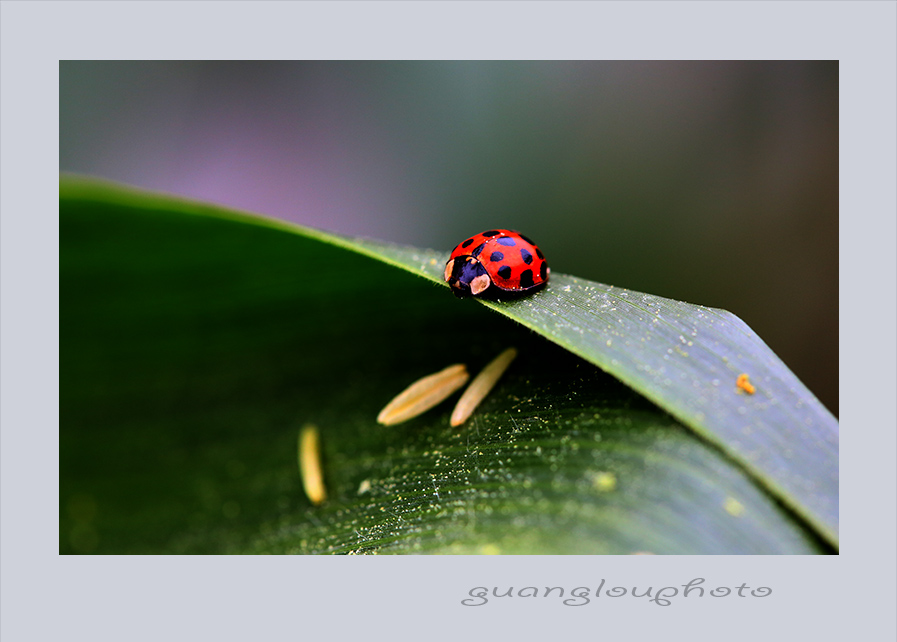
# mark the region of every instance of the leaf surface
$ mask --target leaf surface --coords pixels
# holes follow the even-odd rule
[[[791,553],[824,552],[837,543],[837,423],[744,323],[727,313],[553,274],[548,288],[524,300],[487,302],[454,299],[440,281],[446,253],[343,237],[187,201],[66,176],[61,183],[60,301],[61,305],[60,548],[62,552],[218,552]],[[414,420],[386,429],[374,420],[385,403],[414,380],[462,360],[473,374],[510,344],[521,354],[467,424],[455,430],[447,424],[454,398]],[[295,457],[298,432],[308,421],[320,426],[329,501],[314,509],[303,495]],[[750,396],[733,385],[739,373],[748,373],[757,390]]]

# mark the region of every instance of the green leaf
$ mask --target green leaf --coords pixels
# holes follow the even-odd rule
[[[60,429],[60,552],[174,552],[829,553],[837,544],[837,423],[750,329],[729,313],[554,274],[546,290],[516,301],[454,300],[440,279],[446,253],[331,235],[290,224],[80,178],[62,177],[60,191],[61,424]],[[388,400],[418,378],[461,361],[474,373],[510,344],[521,350],[512,367],[466,425],[454,430],[447,423],[454,398],[406,424],[385,428],[374,419]],[[308,422],[320,426],[328,502],[316,508],[304,497],[296,464],[297,431]],[[757,393],[749,396],[734,386],[739,373],[748,373]]]

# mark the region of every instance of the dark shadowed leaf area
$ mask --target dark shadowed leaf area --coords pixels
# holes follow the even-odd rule
[[[837,552],[837,422],[749,329],[730,314],[555,274],[546,290],[518,301],[456,300],[439,277],[448,253],[336,236],[254,216],[78,177],[62,177],[60,191],[60,553],[209,553],[800,554]],[[506,374],[465,425],[451,429],[448,419],[457,395],[409,422],[387,428],[376,423],[378,410],[410,383],[454,363],[465,362],[473,375],[508,345],[520,351]],[[327,501],[314,507],[303,492],[297,461],[298,431],[309,422],[320,430]],[[747,372],[758,391],[750,396],[733,385],[739,373]]]

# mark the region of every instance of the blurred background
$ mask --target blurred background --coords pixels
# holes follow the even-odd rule
[[[732,311],[750,325],[837,417],[838,409],[838,62],[115,62],[61,61],[60,66],[60,168],[213,202],[330,231],[445,250],[472,234],[494,226],[518,229],[538,243],[554,270],[612,285]]]

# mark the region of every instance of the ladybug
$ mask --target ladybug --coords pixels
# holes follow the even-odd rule
[[[518,294],[539,288],[547,282],[550,271],[544,256],[538,247],[530,240],[517,232],[503,229],[493,229],[481,233],[467,239],[454,248],[445,267],[444,278],[456,296],[461,297],[468,295],[479,296],[488,291],[493,292],[497,291]]]

